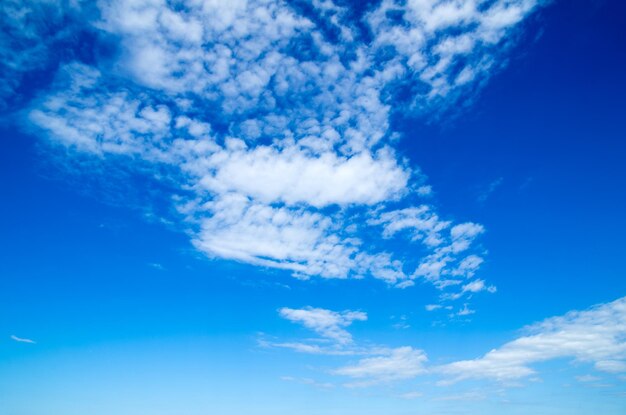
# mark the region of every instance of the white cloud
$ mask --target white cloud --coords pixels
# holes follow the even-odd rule
[[[280,308],[279,313],[281,317],[293,322],[299,323],[323,337],[334,341],[341,345],[345,345],[352,342],[352,336],[344,329],[356,321],[363,321],[367,320],[367,314],[359,311],[349,311],[337,312],[325,309],[308,307],[303,309]]]
[[[249,150],[216,153],[207,163],[216,171],[214,175],[205,175],[199,182],[200,186],[216,193],[236,192],[263,203],[272,203],[281,202],[291,205],[302,203],[318,208],[333,204],[359,204],[370,205],[381,202],[396,199],[405,191],[409,173],[399,166],[392,152],[388,149],[382,149],[375,153],[365,152],[349,157],[341,157],[333,152],[326,152],[314,157],[295,147],[288,147],[281,151],[271,147],[262,146]]]
[[[483,261],[482,257],[475,254],[466,254],[476,238],[484,232],[484,226],[469,222],[453,226],[444,240],[444,244],[435,248],[433,253],[424,257],[410,278],[423,278],[441,290],[462,285],[466,279],[473,277]],[[444,299],[454,300],[460,298],[465,294],[476,289],[480,283],[473,282],[465,285],[461,290],[454,293],[449,293],[443,296]],[[489,287],[488,292],[495,292],[496,287]]]
[[[254,264],[290,270],[297,276],[305,279],[312,275],[328,278],[343,278],[369,275],[393,284],[408,277],[402,272],[402,264],[384,253],[372,254],[360,251],[358,239],[341,236],[342,230],[339,224],[335,223],[327,216],[301,208],[274,207],[250,202],[249,199],[236,193],[229,193],[220,199],[205,203],[201,208],[192,207],[190,215],[198,221],[199,230],[193,240],[194,245],[201,251],[213,256],[238,260]]]
[[[478,279],[463,285],[460,291],[455,293],[448,293],[441,295],[442,299],[449,300],[455,300],[460,298],[466,294],[470,295],[476,293],[487,291],[494,294],[497,290],[495,286],[487,286],[484,280]],[[459,273],[458,269],[454,272]],[[467,315],[472,313],[464,313]]]
[[[401,347],[394,349],[390,349],[380,356],[364,358],[358,361],[355,365],[342,367],[333,371],[334,374],[363,380],[347,385],[350,386],[367,386],[378,383],[410,379],[426,372],[424,365],[428,360],[425,353],[421,350],[417,350],[410,347]]]
[[[500,381],[511,381],[535,374],[532,364],[554,359],[569,358],[579,362],[592,364],[597,370],[612,373],[626,373],[626,297],[610,303],[600,305],[585,311],[572,311],[560,317],[554,317],[526,328],[527,334],[489,352],[482,357],[477,359],[460,361],[441,366],[437,370],[453,382],[468,379],[488,378]]]
[[[374,385],[379,383],[409,379],[426,372],[424,365],[428,359],[424,352],[410,347],[400,347],[395,349],[375,347],[361,347],[354,344],[351,334],[345,329],[355,321],[367,321],[367,314],[359,311],[349,311],[337,312],[325,309],[308,307],[301,309],[281,308],[279,312],[280,316],[290,321],[298,323],[320,335],[324,339],[315,339],[304,342],[270,342],[262,339],[259,344],[264,347],[285,348],[301,353],[338,356],[361,355],[369,356],[359,360],[353,365],[346,366],[333,370],[332,374],[349,377],[357,380],[344,385],[350,387],[361,387]],[[328,340],[330,345],[324,344],[324,340]]]
[[[520,22],[539,5],[545,3],[540,0],[521,0],[517,1],[497,0],[488,5],[473,0],[448,2],[435,0],[398,2],[391,0],[383,0],[380,6],[369,14],[368,21],[376,34],[375,45],[379,47],[393,46],[399,53],[398,59],[405,65],[408,71],[414,72],[425,83],[430,86],[428,97],[441,105],[442,101],[436,98],[454,96],[456,90],[481,78],[487,78],[494,68],[493,61],[498,52],[496,46],[501,50],[507,47],[506,35]],[[429,103],[416,100],[416,104],[422,106]],[[402,24],[398,24],[397,15],[402,15]]]
[[[440,233],[450,226],[450,222],[440,220],[437,214],[433,213],[431,209],[427,206],[421,206],[392,211],[384,212],[377,218],[369,222],[375,225],[379,224],[383,226],[383,236],[388,238],[393,236],[397,233],[407,229],[410,233],[411,239],[421,241],[428,246],[436,246],[443,243],[443,237]]]
[[[485,284],[483,280],[475,280],[463,286],[462,291],[465,292],[475,293],[486,289]]]
[[[469,309],[467,304],[464,304],[463,308],[462,308],[455,314],[458,316],[467,316],[473,314],[475,314],[475,310]]]
[[[626,361],[622,360],[601,360],[596,362],[594,366],[597,370],[609,373],[626,373]],[[625,359],[626,355],[623,354],[618,357],[621,359]]]
[[[416,193],[420,196],[426,197],[427,196],[431,196],[433,192],[432,186],[428,185],[422,185],[416,189]]]
[[[35,344],[36,342],[30,339],[25,338],[21,338],[14,335],[11,335],[10,338],[15,341],[18,342],[22,343]]]

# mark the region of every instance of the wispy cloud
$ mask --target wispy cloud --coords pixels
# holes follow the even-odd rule
[[[302,383],[300,384],[309,385],[317,388],[324,389],[331,389],[335,387],[335,385],[331,383],[327,382],[319,382],[313,379],[309,378],[296,377],[288,376],[282,376],[281,380],[289,382]]]
[[[32,344],[36,344],[36,342],[30,339],[26,338],[21,338],[17,336],[13,335],[11,335],[10,338],[15,341],[17,342],[24,343]]]
[[[352,336],[346,329],[355,321],[367,321],[367,314],[360,311],[344,311],[340,312],[319,308],[308,307],[300,309],[294,309],[285,307],[278,310],[279,315],[283,318],[294,323],[299,324],[321,337],[310,339],[291,341],[278,341],[270,339],[263,335],[257,340],[260,347],[287,349],[300,353],[335,356],[357,355],[370,354],[371,350],[354,344]]]
[[[165,268],[162,264],[158,263],[148,263],[147,265],[152,268],[162,271],[166,269]]]
[[[397,395],[398,398],[409,400],[417,399],[422,397],[425,395],[421,392],[417,391],[413,391],[411,392],[407,392]]]
[[[459,393],[461,394],[447,395],[436,398],[436,400],[441,401],[481,401],[487,399],[488,397],[484,392],[476,391],[469,391],[471,392]]]
[[[361,359],[332,370],[331,374],[354,379],[344,385],[351,387],[364,387],[389,382],[406,381],[421,376],[433,376],[440,379],[438,384],[442,386],[451,385],[464,380],[486,379],[505,385],[511,385],[525,378],[532,380],[531,376],[538,373],[531,367],[538,363],[558,359],[570,359],[576,362],[590,365],[597,371],[620,376],[626,375],[626,296],[610,303],[601,304],[584,311],[571,311],[562,316],[549,318],[523,329],[524,335],[488,352],[483,356],[475,359],[456,361],[445,364],[429,365],[426,351],[410,346],[393,347],[383,346],[362,346],[352,343],[351,337],[341,329],[341,335],[325,336],[331,338],[350,339],[349,347],[328,349],[329,353],[322,353],[322,349],[310,343],[291,343],[288,347],[298,351],[310,353],[344,355],[348,356],[363,355]],[[337,329],[338,314],[325,310],[335,317],[315,318],[307,327],[323,334],[330,325],[333,334]],[[581,382],[594,382],[601,379],[592,375],[586,374],[575,377]],[[465,316],[474,312],[465,305],[456,315]],[[300,322],[305,318],[298,318],[293,321]],[[330,321],[321,325],[318,321]]]
[[[0,74],[0,111],[10,113],[14,105],[21,105],[24,101],[24,97],[20,93],[22,83],[25,74],[43,70],[51,64],[55,54],[54,49],[58,47],[63,47],[82,26],[80,22],[81,8],[78,2],[73,1],[53,0],[40,1],[32,0],[4,0],[0,6]],[[73,51],[66,49],[71,57]]]
[[[410,347],[402,347],[391,349],[378,356],[365,358],[360,360],[354,364],[342,367],[335,370],[331,373],[338,375],[345,376],[357,379],[355,382],[348,383],[347,386],[358,387],[369,386],[380,383],[410,379],[427,372],[425,365],[428,359],[425,353],[421,350],[414,349]]]
[[[363,354],[365,351],[359,351],[352,347],[346,347],[345,345],[337,344],[318,344],[310,342],[299,341],[293,342],[280,342],[272,341],[262,338],[258,340],[258,346],[265,348],[272,348],[287,349],[298,353],[302,353],[316,355],[339,356],[343,356],[359,354]]]
[[[580,375],[582,376],[578,376],[574,377],[580,382],[586,383],[591,382],[596,382],[602,380],[601,378],[596,376],[590,375]]]
[[[437,370],[454,382],[466,379],[478,379],[485,378],[500,381],[507,381],[519,379],[535,374],[535,370],[531,368],[532,364],[554,359],[567,358],[592,364],[597,370],[612,373],[626,373],[626,298],[622,298],[611,303],[603,304],[584,311],[572,311],[560,317],[554,317],[528,327],[524,330],[529,333],[491,351],[477,359],[460,361],[441,366]]]
[[[367,314],[360,311],[349,311],[337,312],[325,309],[308,307],[303,309],[280,308],[279,312],[280,316],[292,322],[299,323],[323,337],[334,341],[342,345],[348,344],[352,342],[352,336],[344,329],[356,321],[367,321]]]
[[[492,193],[496,191],[502,184],[504,179],[501,177],[494,180],[480,192],[476,200],[480,203],[485,203]]]

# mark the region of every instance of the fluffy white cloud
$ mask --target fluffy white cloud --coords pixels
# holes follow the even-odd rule
[[[593,364],[596,370],[613,373],[626,373],[626,297],[610,303],[600,305],[585,311],[573,311],[559,317],[554,317],[524,329],[528,334],[489,352],[480,358],[455,362],[438,368],[438,372],[443,374],[453,382],[468,379],[488,378],[500,381],[507,381],[526,377],[535,373],[531,366],[532,364],[554,359],[569,358],[581,362]]]
[[[341,157],[333,152],[325,152],[317,156],[312,156],[301,149],[290,147],[280,150],[271,147],[263,146],[249,150],[245,149],[215,154],[215,175],[205,175],[200,181],[200,186],[217,193],[237,192],[264,203],[282,202],[291,205],[302,203],[316,207],[322,207],[333,204],[362,204],[369,205],[398,198],[406,189],[409,173],[399,166],[392,152],[388,149],[381,149],[377,153],[363,152],[350,157]]]

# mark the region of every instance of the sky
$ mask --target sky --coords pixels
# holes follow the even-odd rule
[[[626,412],[626,146],[626,46],[626,4],[609,0],[365,0],[229,0],[101,0],[4,0],[0,11],[0,413],[10,415],[188,414],[417,415],[479,414],[616,415]]]

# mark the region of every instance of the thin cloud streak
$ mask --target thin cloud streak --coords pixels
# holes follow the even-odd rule
[[[24,343],[32,344],[36,344],[36,342],[30,339],[26,338],[21,338],[17,336],[13,335],[11,335],[10,338],[15,341],[17,342]]]

